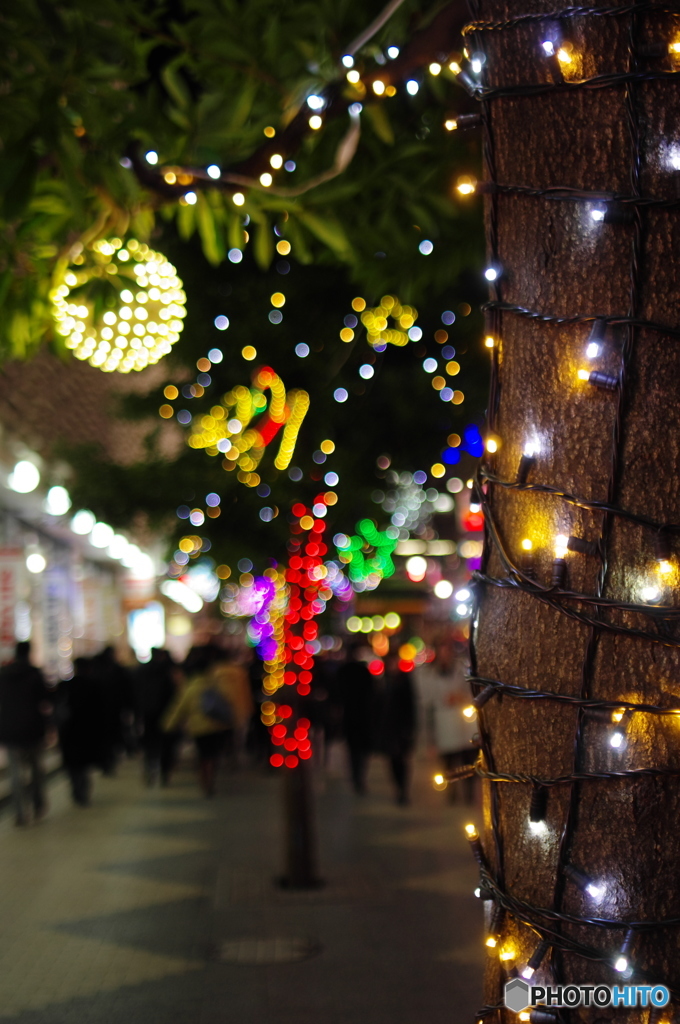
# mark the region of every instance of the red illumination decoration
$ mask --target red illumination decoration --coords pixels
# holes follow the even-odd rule
[[[295,686],[298,696],[307,696],[311,691],[314,661],[313,645],[318,635],[318,625],[313,620],[324,608],[330,593],[321,597],[320,592],[325,590],[323,559],[328,550],[321,537],[325,529],[323,520],[315,518],[311,510],[299,502],[292,506],[292,514],[299,520],[305,519],[304,528],[299,522],[291,524],[291,549],[286,576],[289,593],[288,609],[284,617],[284,658],[286,670],[283,676],[284,685]],[[312,755],[312,745],[309,738],[310,721],[306,718],[297,718],[294,708],[283,702],[276,709],[276,718],[284,720],[269,728],[272,743],[290,752],[285,757],[280,754],[273,754],[269,762],[275,767],[296,768],[300,760],[308,760]],[[321,494],[316,503],[325,503]]]
[[[403,672],[412,672],[415,666],[414,662],[410,660],[400,659],[398,665],[399,670]]]
[[[371,674],[375,676],[383,675],[384,671],[384,665],[383,661],[379,659],[376,659],[371,661],[368,665],[368,669]]]

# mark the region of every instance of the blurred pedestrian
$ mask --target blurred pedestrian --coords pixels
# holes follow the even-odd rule
[[[414,688],[410,674],[399,669],[399,655],[390,651],[385,660],[385,671],[380,681],[380,706],[378,724],[378,749],[387,755],[390,770],[396,793],[396,800],[399,805],[406,805],[409,801],[410,769],[410,757],[415,744],[416,720],[416,704]]]
[[[465,718],[462,713],[463,707],[470,704],[470,688],[465,676],[465,655],[462,645],[459,652],[442,643],[437,649],[434,662],[420,670],[422,698],[430,724],[431,737],[445,768],[449,770],[455,768],[473,764],[477,756],[478,744],[474,742],[478,729],[477,725]],[[450,802],[454,802],[461,786],[465,801],[469,804],[473,803],[475,778],[471,776],[458,783],[451,784],[448,790]]]
[[[175,698],[162,720],[162,728],[169,733],[182,727],[193,739],[197,749],[200,781],[204,794],[208,797],[215,796],[217,767],[228,737],[232,734],[237,717],[231,703],[232,688],[229,674],[222,672],[211,675],[209,670],[216,660],[217,653],[213,647],[192,648],[186,660],[188,680],[186,686]]]
[[[109,752],[109,725],[104,698],[96,676],[96,669],[92,659],[78,658],[74,660],[74,676],[60,684],[58,690],[57,720],[63,763],[70,780],[72,799],[77,806],[86,807],[90,805],[92,784],[91,769],[96,766],[102,768],[107,767]]]
[[[208,682],[220,693],[224,695],[231,709],[232,721],[225,737],[225,746],[227,754],[231,755],[232,765],[237,765],[245,747],[246,733],[254,709],[254,705],[248,673],[244,667],[236,662],[233,652],[216,647],[208,673]]]
[[[175,697],[176,689],[173,661],[168,651],[160,648],[152,648],[150,661],[138,669],[135,680],[135,701],[138,723],[141,733],[141,744],[144,756],[144,775],[146,784],[151,786],[159,780],[163,786],[168,785],[175,762],[175,753],[178,741],[178,733],[166,732],[161,727],[162,717]]]
[[[30,642],[21,640],[16,646],[14,659],[0,670],[0,743],[7,748],[10,775],[11,793],[16,825],[22,826],[28,823],[28,818],[24,774],[27,766],[30,772],[29,790],[35,819],[42,817],[46,809],[42,755],[47,719],[51,709],[51,696],[41,672],[30,663]]]
[[[116,661],[114,650],[111,646],[107,646],[91,660],[92,677],[99,688],[105,716],[104,741],[104,757],[103,770],[105,775],[114,775],[118,759],[123,749],[129,747],[128,737],[133,717],[133,698],[131,678],[127,670]]]
[[[366,794],[366,774],[375,731],[375,681],[361,657],[363,646],[362,642],[354,642],[349,649],[347,659],[340,667],[337,674],[337,692],[342,703],[343,713],[343,731],[348,751],[352,784],[356,794]]]

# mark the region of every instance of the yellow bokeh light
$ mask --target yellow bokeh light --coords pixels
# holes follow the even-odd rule
[[[233,193],[232,199],[233,203],[238,206],[242,206],[245,202],[245,198],[244,194],[240,192]]]
[[[428,71],[434,76],[438,76],[441,72],[442,68],[441,64],[436,62],[432,62],[429,66]]]
[[[366,300],[361,297],[355,297],[352,301],[351,305],[353,309],[357,312],[362,312],[366,307]]]
[[[172,417],[174,412],[173,407],[168,404],[163,404],[159,409],[159,413],[162,418],[168,419]]]
[[[385,83],[379,79],[372,82],[372,89],[376,95],[383,95],[385,91]]]
[[[312,130],[318,130],[322,127],[323,121],[320,115],[313,115],[309,120],[309,125]]]
[[[228,565],[222,564],[217,567],[215,571],[218,578],[224,580],[228,579],[231,575],[231,569]]]
[[[336,493],[332,491],[329,491],[324,493],[324,500],[327,506],[331,506],[335,505],[338,499]]]
[[[490,348],[494,348],[496,343],[494,337],[490,336],[487,336],[484,341],[485,347]]]
[[[280,292],[274,292],[270,297],[270,301],[273,306],[277,308],[280,308],[284,306],[286,300],[284,294]]]
[[[418,653],[415,647],[409,643],[399,646],[398,653],[400,658],[406,661],[412,661]]]
[[[262,130],[267,138],[272,138],[275,136],[276,132],[275,128],[271,126],[267,126]]]
[[[303,515],[299,522],[300,525],[303,530],[310,530],[314,524],[314,519],[308,515]]]
[[[460,364],[454,360],[450,360],[446,365],[446,372],[451,376],[457,375],[460,371]]]
[[[280,169],[283,164],[283,158],[281,154],[275,153],[270,158],[270,165],[275,169]]]
[[[532,539],[524,538],[521,543],[522,549],[526,551],[531,551],[533,547],[533,542],[530,540]]]
[[[331,439],[326,439],[321,442],[319,447],[322,452],[327,455],[333,453],[335,450],[335,444]]]
[[[353,85],[357,84],[360,80],[360,73],[355,69],[348,71],[346,77],[348,82]]]
[[[442,478],[445,474],[445,468],[443,464],[439,463],[436,463],[431,466],[430,473],[435,478]]]
[[[460,195],[465,196],[473,194],[476,189],[476,180],[469,176],[459,176],[456,186],[456,189]]]
[[[458,447],[462,442],[461,436],[456,433],[452,433],[447,437],[447,442],[450,447]]]
[[[485,447],[488,452],[493,453],[497,451],[499,446],[497,440],[493,438],[488,438],[485,443]]]
[[[453,404],[457,405],[461,404],[464,400],[464,393],[459,390],[455,390],[453,396],[451,400]]]
[[[181,551],[187,553],[191,553],[194,549],[194,540],[190,537],[184,537],[180,539],[178,546]]]
[[[347,343],[351,342],[354,338],[354,331],[351,329],[346,327],[340,330],[339,335],[342,341]]]
[[[163,255],[130,238],[125,246],[120,238],[95,240],[87,249],[72,250],[71,258],[73,266],[64,268],[61,280],[49,292],[57,332],[77,358],[107,372],[128,372],[141,370],[156,363],[171,351],[183,328],[186,296],[176,270]],[[109,276],[116,279],[107,285],[103,311],[87,290],[91,282],[103,283]]]
[[[444,377],[438,375],[433,377],[431,382],[434,389],[440,391],[446,386],[446,381]]]
[[[256,349],[252,345],[248,345],[243,348],[241,353],[243,358],[248,361],[251,361],[255,359],[257,355]]]
[[[288,255],[291,251],[291,245],[289,241],[282,239],[276,244],[276,249],[279,254],[284,256]]]

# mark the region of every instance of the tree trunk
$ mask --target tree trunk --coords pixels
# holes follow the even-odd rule
[[[679,631],[672,617],[622,608],[620,604],[645,606],[643,588],[659,588],[658,604],[677,605],[679,543],[676,532],[659,536],[655,524],[680,524],[680,375],[678,199],[680,184],[680,54],[669,53],[669,44],[680,39],[680,17],[644,3],[631,13],[610,13],[613,2],[593,1],[600,13],[482,28],[467,37],[470,50],[484,51],[485,178],[500,185],[584,191],[548,195],[496,188],[486,199],[488,260],[503,271],[491,294],[488,328],[496,341],[488,427],[499,446],[481,472],[487,536],[472,649],[474,677],[577,699],[573,703],[546,698],[524,699],[500,687],[479,712],[486,772],[548,779],[650,768],[671,772],[566,781],[538,791],[547,798],[546,826],[529,827],[532,781],[487,781],[482,843],[497,897],[490,906],[506,905],[486,982],[487,1019],[514,1023],[518,1016],[497,1006],[513,969],[521,973],[543,936],[552,943],[533,982],[622,984],[622,975],[612,968],[626,936],[625,923],[680,918],[680,726],[675,715],[637,710],[616,725],[612,718],[617,701],[666,708],[680,706]],[[672,925],[632,931],[631,983],[665,983],[680,993],[679,927]],[[476,21],[497,22],[556,9],[551,0],[528,0],[520,4],[480,0],[472,13]],[[647,1009],[582,1009],[563,1010],[556,1019],[571,1022],[672,1020],[672,1012],[656,1017]],[[564,581],[550,592],[557,535],[594,541],[594,550],[567,552]],[[604,889],[597,898],[581,890],[564,869],[571,864]],[[596,317],[609,318],[597,355],[586,356],[590,333]],[[526,486],[513,487],[526,443],[539,447],[531,462],[525,462]],[[603,926],[548,917],[540,910],[618,923]],[[531,489],[540,483],[584,501],[585,508],[559,495]],[[565,592],[613,601],[611,606],[565,597]],[[577,371],[586,368],[612,379],[581,380]],[[633,199],[607,206],[601,192]],[[545,40],[566,51],[559,57],[546,54]],[[594,89],[577,82],[611,74]],[[504,303],[557,319],[534,319]],[[582,701],[613,702],[590,709]],[[612,511],[587,506],[603,501]]]

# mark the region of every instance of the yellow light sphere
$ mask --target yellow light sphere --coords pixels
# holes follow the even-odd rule
[[[57,332],[77,358],[105,371],[126,373],[153,365],[168,354],[182,331],[186,299],[182,282],[166,257],[133,238],[124,244],[120,238],[95,241],[87,250],[72,250],[73,265],[64,268],[61,278],[49,292]],[[91,283],[96,283],[97,307],[91,297]]]

